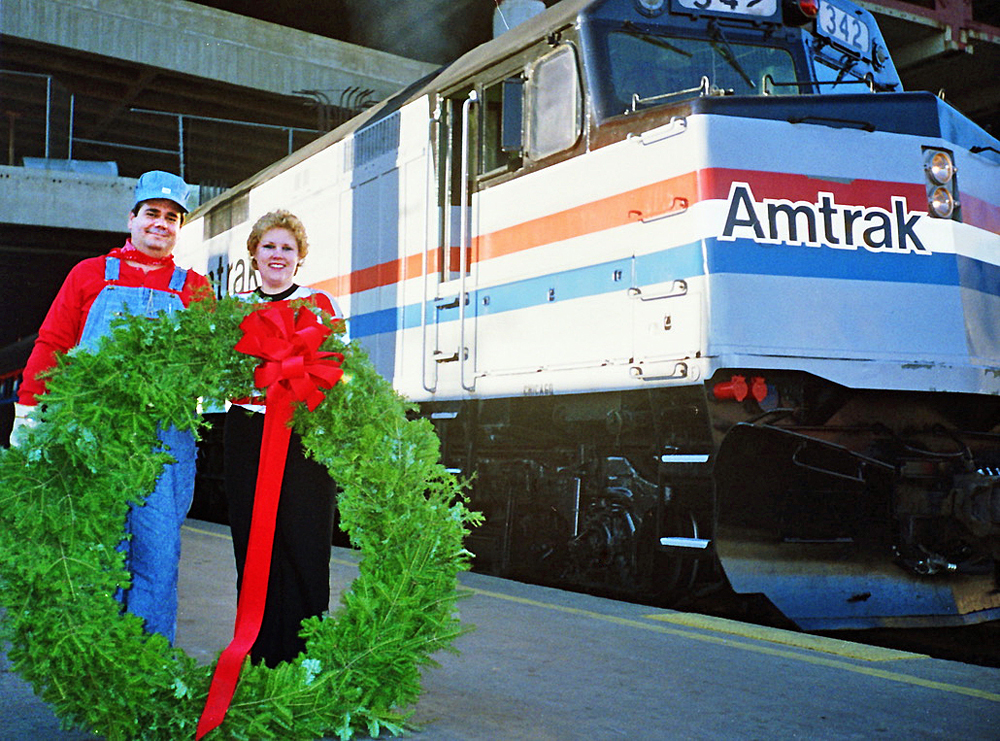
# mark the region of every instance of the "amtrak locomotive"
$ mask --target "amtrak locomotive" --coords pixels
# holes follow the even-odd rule
[[[182,232],[178,255],[213,276],[221,293],[253,288],[244,243],[253,219],[275,207],[290,208],[304,220],[314,246],[299,281],[331,291],[346,311],[352,341],[364,344],[378,369],[437,426],[446,464],[471,478],[472,506],[487,516],[468,542],[480,569],[569,587],[670,602],[719,590],[760,595],[806,630],[958,625],[1000,617],[1000,142],[932,93],[905,92],[872,15],[846,0],[563,0],[201,207]]]

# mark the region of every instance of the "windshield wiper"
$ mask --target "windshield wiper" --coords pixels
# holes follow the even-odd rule
[[[641,30],[629,21],[622,26],[622,31],[629,35],[651,44],[683,56],[688,58],[692,58],[693,54],[669,43],[663,37],[657,36]]]
[[[722,42],[725,48],[725,53],[717,49],[722,57],[738,72],[743,79],[752,89],[756,89],[756,85],[740,63],[733,50],[719,23],[714,18],[709,21],[708,26],[709,30],[715,39]]]

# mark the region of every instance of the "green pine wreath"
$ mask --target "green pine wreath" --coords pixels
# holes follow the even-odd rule
[[[112,594],[130,578],[115,547],[122,536],[129,501],[146,497],[169,454],[154,452],[156,422],[193,430],[203,423],[195,411],[197,398],[215,401],[251,395],[257,359],[234,351],[248,305],[233,299],[199,303],[171,317],[123,319],[95,353],[77,349],[61,359],[48,384],[43,419],[23,445],[0,453],[0,620],[13,667],[58,714],[66,726],[90,729],[111,739],[191,739],[206,698],[213,667],[201,666],[162,636],[145,634],[138,617],[120,613]],[[325,465],[342,489],[338,502],[342,526],[361,553],[359,572],[334,613],[303,622],[306,654],[274,669],[245,664],[226,720],[205,739],[312,739],[405,731],[408,708],[420,697],[420,670],[464,631],[456,613],[457,574],[470,566],[463,538],[479,517],[467,509],[461,483],[439,463],[439,443],[428,420],[406,418],[411,407],[376,373],[362,351],[332,334],[321,349],[344,353],[345,378],[312,413],[298,407],[293,423],[311,457]]]

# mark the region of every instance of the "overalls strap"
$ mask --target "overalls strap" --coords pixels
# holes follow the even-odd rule
[[[113,281],[118,280],[120,273],[120,260],[115,257],[107,256],[105,260],[105,281]]]
[[[182,291],[187,278],[187,270],[175,266],[169,285],[169,290],[176,293],[180,293]]]
[[[175,267],[172,274],[168,289],[175,293],[181,293],[186,282],[188,270],[179,267]],[[120,262],[119,258],[107,256],[105,260],[105,281],[117,281],[120,275]]]

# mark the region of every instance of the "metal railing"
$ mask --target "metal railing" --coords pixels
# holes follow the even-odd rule
[[[7,110],[7,164],[14,165],[23,158],[25,152],[31,152],[33,157],[41,153],[45,160],[60,159],[64,155],[69,162],[73,161],[75,146],[85,145],[169,155],[177,158],[179,175],[185,178],[188,161],[198,146],[184,141],[190,122],[204,122],[273,131],[285,132],[287,141],[287,154],[294,151],[294,138],[296,134],[316,135],[330,128],[371,103],[371,90],[350,87],[341,93],[339,105],[333,104],[325,94],[316,101],[322,104],[325,114],[318,122],[318,129],[172,112],[133,107],[127,110],[131,114],[167,117],[175,120],[177,129],[176,148],[169,148],[81,137],[75,133],[77,97],[64,88],[52,74],[25,72],[0,68],[0,75],[12,75],[43,80],[45,85],[44,128],[44,145],[40,147],[37,137],[39,112]],[[22,119],[34,119],[33,132],[28,143],[16,139],[17,122]],[[296,91],[297,94],[309,94],[320,91]],[[343,108],[345,104],[354,106],[354,111]],[[59,97],[58,106],[54,104],[54,97]],[[32,96],[41,96],[38,90]]]

